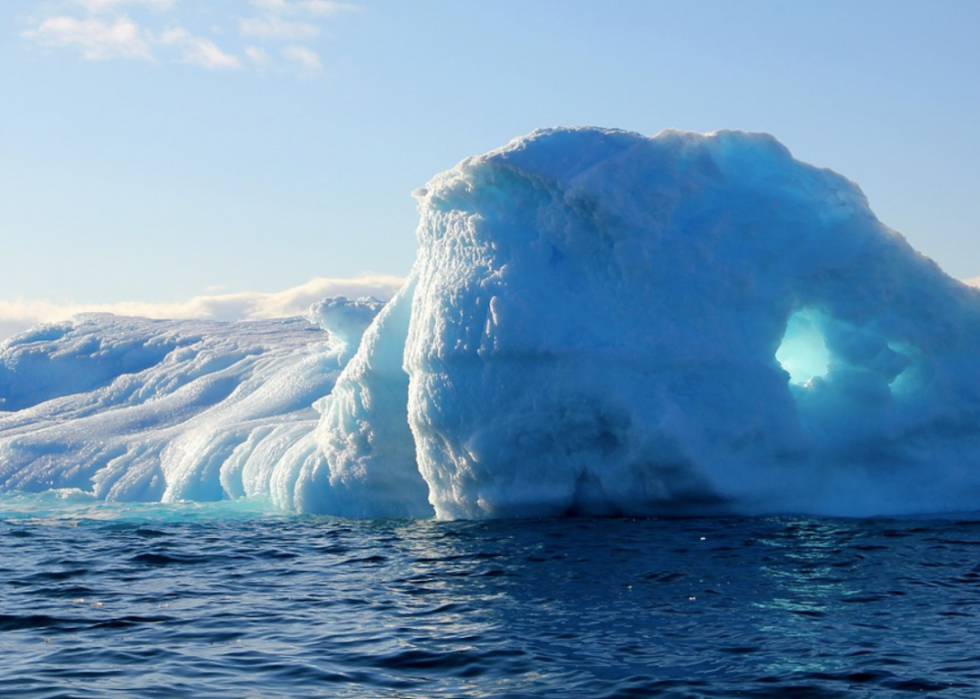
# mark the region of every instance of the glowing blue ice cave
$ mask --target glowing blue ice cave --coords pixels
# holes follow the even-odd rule
[[[789,374],[791,382],[798,385],[806,385],[812,378],[820,378],[826,375],[829,367],[830,357],[820,325],[820,315],[818,311],[810,310],[801,310],[790,316],[784,336],[775,356],[781,367]]]

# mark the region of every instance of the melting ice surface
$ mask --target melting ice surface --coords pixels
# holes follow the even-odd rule
[[[832,172],[801,163],[768,135],[725,132],[707,135],[669,131],[652,138],[602,128],[542,130],[439,175],[419,192],[419,255],[404,287],[390,302],[327,300],[312,311],[316,326],[301,319],[242,324],[167,322],[94,316],[32,330],[3,344],[0,359],[0,487],[11,492],[58,490],[96,499],[172,501],[264,497],[279,507],[347,516],[473,518],[517,516],[790,512],[843,515],[931,513],[980,509],[980,294],[951,278],[875,218],[857,185]]]

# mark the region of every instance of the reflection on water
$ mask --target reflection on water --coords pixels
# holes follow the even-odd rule
[[[484,523],[374,522],[305,517],[276,517],[226,508],[195,509],[181,519],[151,506],[77,511],[63,519],[11,508],[1,527],[6,554],[0,567],[0,646],[4,697],[82,696],[251,697],[648,697],[830,697],[931,692],[953,697],[978,697],[980,657],[974,649],[980,626],[979,524],[950,522],[824,520],[807,518],[517,521]]]

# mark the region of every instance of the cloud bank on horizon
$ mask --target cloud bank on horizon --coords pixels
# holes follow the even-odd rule
[[[364,275],[350,278],[317,278],[279,292],[258,292],[250,291],[231,293],[214,292],[202,294],[183,301],[171,302],[140,302],[96,303],[59,302],[43,299],[0,300],[0,341],[26,330],[38,324],[59,322],[83,313],[110,313],[122,316],[134,316],[158,319],[191,319],[228,321],[269,319],[306,315],[312,305],[328,297],[345,296],[351,298],[372,296],[385,301],[400,288],[404,281],[402,277],[379,275]]]
[[[192,319],[230,321],[271,319],[305,315],[313,304],[328,298],[343,296],[350,298],[374,297],[384,301],[390,299],[404,283],[404,278],[390,275],[364,275],[350,278],[316,278],[302,284],[277,292],[262,292],[250,291],[223,293],[219,290],[198,295],[182,301],[168,302],[125,301],[110,303],[85,303],[44,299],[28,299],[0,300],[0,342],[39,324],[59,322],[84,313],[101,313],[157,319]],[[970,286],[980,288],[980,277],[961,281]]]
[[[337,16],[360,11],[359,5],[331,0],[251,0],[239,15],[213,11],[214,2],[182,3],[177,0],[64,0],[53,4],[46,4],[29,21],[21,37],[42,48],[75,51],[88,61],[134,60],[152,63],[184,63],[210,70],[258,70],[285,69],[308,77],[321,72],[324,66],[315,45],[322,35],[324,23]]]

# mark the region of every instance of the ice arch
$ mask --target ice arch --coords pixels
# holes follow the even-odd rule
[[[874,217],[857,185],[832,172],[800,163],[770,135],[726,132],[704,135],[669,130],[653,138],[615,130],[583,128],[542,130],[438,176],[419,192],[419,255],[398,309],[406,320],[362,345],[345,381],[403,398],[392,411],[349,401],[336,391],[330,398],[318,438],[328,449],[332,482],[366,482],[364,474],[420,472],[436,514],[445,517],[729,511],[794,511],[852,514],[970,509],[980,506],[980,302],[975,291],[953,280]],[[798,382],[778,359],[807,320],[826,357],[809,357],[811,375]],[[365,373],[364,368],[398,364],[398,371]],[[409,426],[395,435],[391,423]]]
[[[0,491],[60,491],[83,497],[119,500],[267,499],[279,507],[357,517],[423,516],[472,517],[739,512],[792,512],[858,515],[980,510],[980,299],[977,291],[954,281],[875,218],[859,189],[841,176],[797,161],[773,138],[762,134],[665,132],[652,138],[622,131],[584,128],[541,130],[437,176],[419,191],[419,253],[404,288],[390,301],[331,299],[313,307],[310,323],[299,319],[242,323],[129,319],[97,315],[32,330],[0,345]]]

